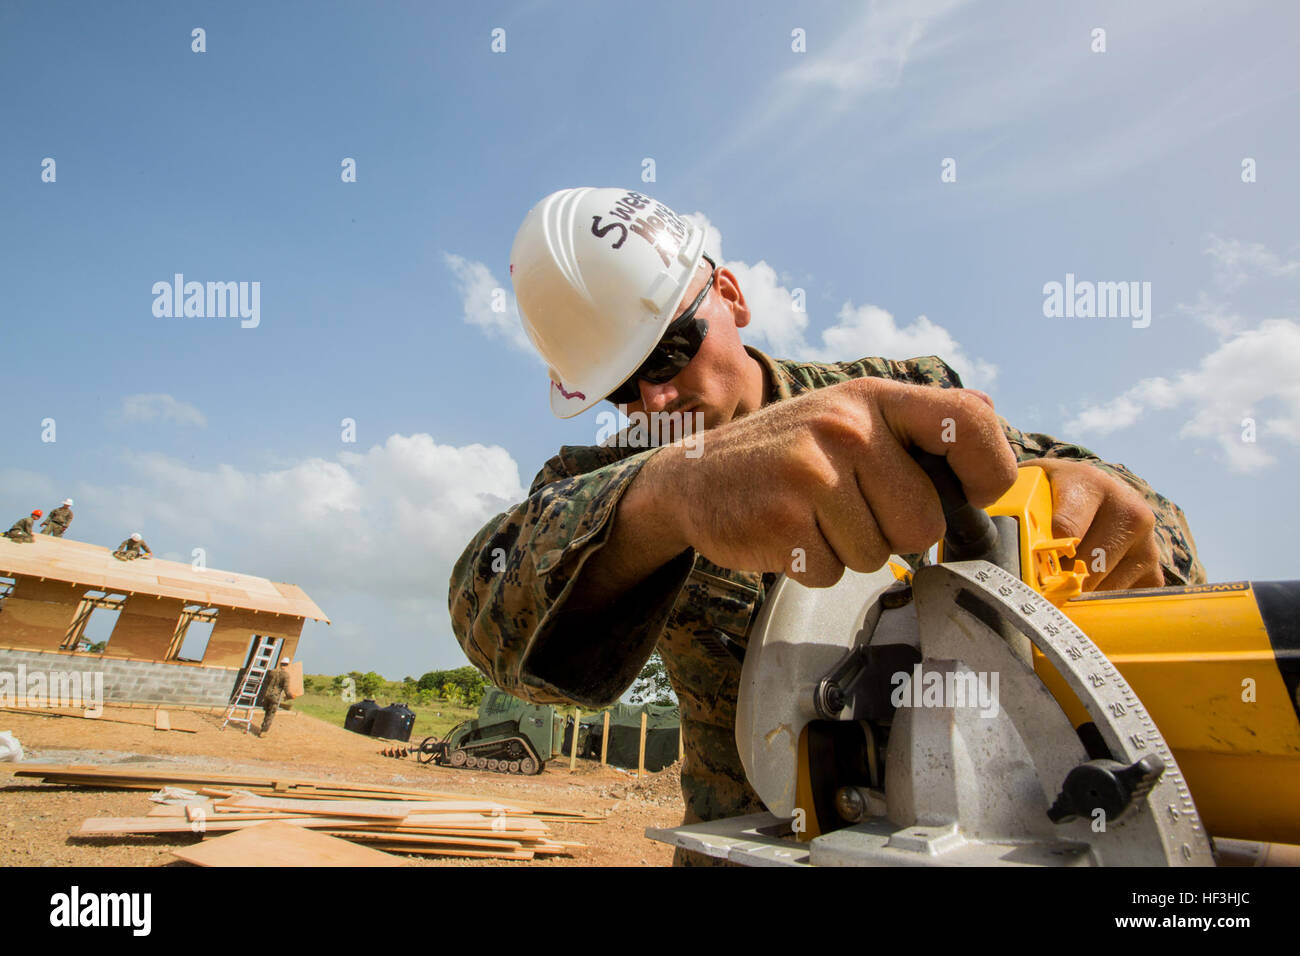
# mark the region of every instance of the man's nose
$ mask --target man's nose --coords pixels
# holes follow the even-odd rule
[[[647,413],[653,413],[660,412],[678,397],[678,392],[672,381],[661,384],[654,384],[642,379],[638,381],[641,392],[643,407]]]

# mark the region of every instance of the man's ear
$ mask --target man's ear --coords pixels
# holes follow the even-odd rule
[[[751,314],[737,279],[731,271],[725,268],[719,268],[716,273],[715,284],[719,294],[733,314],[734,323],[737,328],[742,328],[748,325],[751,318]]]

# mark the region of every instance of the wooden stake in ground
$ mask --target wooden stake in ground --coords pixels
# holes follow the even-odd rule
[[[601,750],[601,766],[607,765],[607,748],[609,731],[610,713],[606,710],[603,716],[603,726]]]
[[[679,731],[678,735],[679,741],[678,756],[678,760],[681,761],[684,759],[684,742],[681,722],[679,718]]]
[[[642,710],[641,716],[638,765],[638,778],[644,776],[645,770],[645,757],[647,726],[648,716],[646,710]]]
[[[571,741],[570,774],[576,771],[576,758],[580,725],[580,709],[575,706],[573,731]]]

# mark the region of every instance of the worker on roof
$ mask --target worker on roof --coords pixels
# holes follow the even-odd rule
[[[283,658],[277,667],[266,674],[262,691],[262,704],[264,711],[264,720],[258,733],[259,737],[266,735],[269,731],[282,698],[287,693],[290,658]]]
[[[751,628],[780,571],[809,586],[830,587],[849,568],[863,573],[880,569],[892,552],[917,568],[945,528],[938,495],[908,449],[944,455],[973,505],[988,507],[1014,483],[1020,463],[1043,466],[1055,491],[1055,534],[1081,537],[1078,554],[1105,553],[1105,569],[1087,576],[1085,590],[1203,583],[1206,578],[1182,510],[1123,466],[1105,462],[1086,448],[1013,427],[995,413],[990,396],[964,387],[958,374],[936,355],[902,360],[871,357],[833,363],[776,360],[740,341],[752,314],[736,274],[706,256],[704,229],[637,191],[582,188],[554,192],[528,213],[515,238],[509,264],[521,320],[547,367],[550,410],[566,419],[607,399],[630,416],[681,414],[665,442],[626,430],[598,446],[566,446],[535,476],[528,498],[489,521],[465,549],[451,576],[449,602],[454,632],[470,660],[504,691],[535,703],[604,708],[620,698],[657,648],[681,708],[686,824],[765,810],[747,780],[734,737],[741,662]],[[678,849],[675,863],[708,863],[710,859]],[[685,435],[691,422],[701,423],[704,435]]]
[[[62,537],[73,519],[72,509],[73,499],[67,498],[47,516],[41,526],[41,533],[58,537]]]
[[[120,560],[131,560],[143,557],[148,558],[152,556],[152,552],[144,541],[138,532],[132,534],[128,539],[124,540],[113,554]]]
[[[43,513],[39,508],[31,512],[29,516],[18,519],[5,534],[13,541],[23,543],[30,543],[34,540],[33,533],[33,524],[35,519],[39,519]]]

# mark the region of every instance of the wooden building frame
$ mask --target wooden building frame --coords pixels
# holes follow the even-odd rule
[[[248,575],[153,558],[122,561],[113,557],[111,549],[66,538],[36,534],[34,542],[20,544],[0,535],[0,577],[14,581],[0,592],[0,649],[174,664],[179,668],[242,669],[254,639],[262,635],[280,639],[280,654],[294,657],[305,620],[330,621],[315,603],[297,586]],[[117,620],[102,655],[75,650],[87,619],[97,607],[117,611]],[[195,620],[214,623],[202,661],[179,660],[187,628]]]

